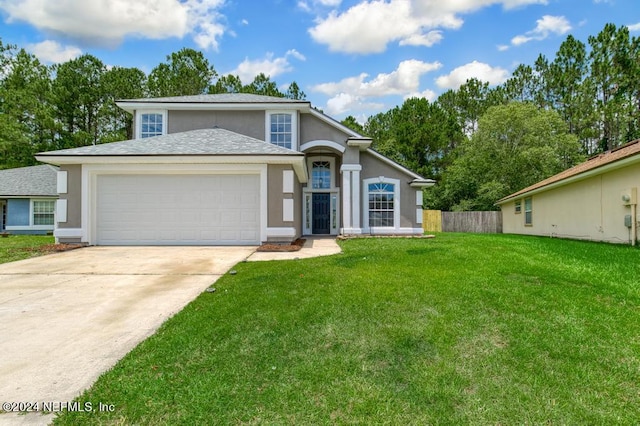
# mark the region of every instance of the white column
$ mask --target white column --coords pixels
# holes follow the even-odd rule
[[[341,189],[343,194],[343,233],[348,234],[361,234],[360,219],[360,204],[361,200],[360,193],[360,173],[362,166],[358,164],[342,164],[341,171],[343,175],[343,185]]]
[[[343,176],[342,183],[342,192],[343,204],[342,202],[343,210],[343,233],[348,233],[348,229],[350,229],[352,225],[351,218],[351,172],[347,170],[340,170]]]
[[[353,170],[352,173],[352,228],[354,233],[361,234],[360,215],[360,208],[361,202],[360,191],[361,187],[360,176],[360,172],[361,166],[357,166],[360,168],[357,170]]]

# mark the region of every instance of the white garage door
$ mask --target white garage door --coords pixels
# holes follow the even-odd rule
[[[96,240],[98,245],[253,245],[260,243],[259,175],[98,175],[97,180]]]

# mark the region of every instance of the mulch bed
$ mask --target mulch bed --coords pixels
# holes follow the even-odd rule
[[[259,252],[292,252],[300,250],[303,246],[306,240],[307,239],[298,239],[293,242],[289,244],[265,243],[260,246],[257,250]]]
[[[56,244],[48,244],[41,246],[31,247],[27,247],[20,249],[26,252],[40,253],[45,254],[54,253],[72,250],[84,247],[84,245],[80,244],[64,244],[58,243]]]
[[[381,238],[402,239],[428,239],[435,238],[435,235],[387,235],[381,234],[377,235],[373,234],[360,234],[358,235],[340,235],[335,238],[338,240],[361,239],[366,238]]]

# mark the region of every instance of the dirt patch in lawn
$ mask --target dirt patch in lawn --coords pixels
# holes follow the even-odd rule
[[[260,246],[257,250],[259,252],[292,252],[300,250],[303,246],[306,240],[307,239],[298,239],[288,244],[269,243],[265,243]]]
[[[48,244],[40,246],[26,247],[19,249],[25,252],[37,254],[47,254],[61,252],[65,251],[72,250],[84,247],[84,244],[67,244],[58,243],[54,244]]]

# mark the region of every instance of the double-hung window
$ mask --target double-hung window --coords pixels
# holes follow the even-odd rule
[[[44,225],[54,225],[55,207],[55,200],[33,200],[33,226]]]
[[[295,111],[267,111],[265,125],[266,129],[265,140],[275,145],[289,149],[297,149],[297,116]]]
[[[292,129],[291,114],[271,114],[271,121],[270,142],[275,145],[291,149],[292,143]]]
[[[395,185],[391,183],[368,183],[368,193],[369,227],[394,227],[395,198]]]
[[[138,138],[147,138],[166,134],[166,113],[162,111],[149,111],[147,112],[139,112],[138,117],[137,128]]]

